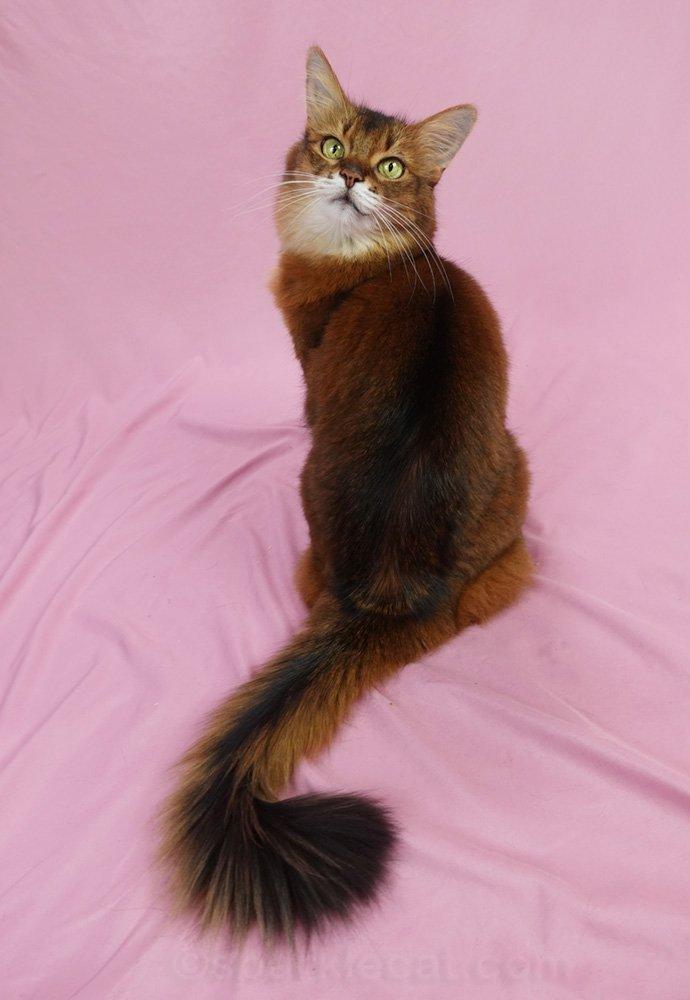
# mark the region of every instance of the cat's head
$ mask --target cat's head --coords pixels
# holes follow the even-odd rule
[[[314,47],[308,51],[306,88],[307,122],[303,138],[292,146],[287,155],[284,178],[279,190],[276,209],[278,231],[284,248],[312,255],[358,256],[377,252],[400,253],[432,237],[434,229],[434,187],[474,125],[477,110],[469,104],[451,107],[412,125],[398,116],[390,116],[350,102],[321,49]]]

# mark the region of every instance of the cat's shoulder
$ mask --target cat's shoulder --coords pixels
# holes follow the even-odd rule
[[[389,270],[382,271],[356,287],[352,293],[352,298],[380,311],[391,309],[409,312],[417,308],[426,311],[428,306],[446,302],[464,313],[471,311],[494,314],[488,296],[479,282],[471,273],[450,259],[431,253],[410,260],[401,259]]]

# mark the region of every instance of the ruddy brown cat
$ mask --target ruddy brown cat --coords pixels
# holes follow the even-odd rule
[[[380,803],[359,795],[311,795],[281,798],[299,761],[322,750],[333,738],[354,703],[372,687],[474,623],[482,623],[514,601],[529,581],[532,566],[521,535],[528,490],[526,459],[505,425],[506,359],[496,315],[476,280],[434,251],[434,187],[476,121],[473,107],[461,104],[414,124],[351,103],[320,49],[310,49],[307,67],[307,125],[303,137],[289,150],[275,210],[283,250],[273,287],[303,369],[312,446],[301,476],[301,493],[311,541],[299,564],[296,583],[310,611],[305,626],[292,642],[221,706],[185,760],[181,785],[167,807],[165,850],[180,899],[206,922],[241,933],[256,925],[268,939],[308,933],[370,901],[384,877],[395,841],[394,823]]]

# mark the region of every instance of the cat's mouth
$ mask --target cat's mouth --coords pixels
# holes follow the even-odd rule
[[[363,216],[366,214],[359,209],[352,198],[350,196],[349,191],[346,191],[331,200],[334,202],[341,202],[353,209],[358,215]]]

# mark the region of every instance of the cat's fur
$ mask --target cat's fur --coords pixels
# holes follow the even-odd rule
[[[434,186],[474,122],[474,110],[462,105],[413,126],[350,103],[320,50],[311,49],[307,66],[308,121],[304,137],[289,150],[276,212],[283,251],[273,287],[304,371],[312,446],[300,479],[311,544],[298,566],[297,584],[311,613],[296,639],[220,708],[186,759],[182,784],[168,806],[166,855],[172,864],[180,897],[207,922],[242,932],[256,924],[267,937],[291,937],[297,928],[307,933],[371,900],[383,878],[394,841],[394,827],[385,809],[365,796],[319,794],[280,799],[299,761],[326,747],[355,702],[370,689],[472,623],[483,622],[516,599],[529,580],[532,565],[520,535],[529,487],[525,457],[505,425],[506,359],[496,315],[477,282],[453,264],[433,256]],[[398,181],[380,178],[375,166],[385,154],[400,157],[407,169]],[[340,162],[327,161],[319,150],[324,136],[336,136],[346,149]],[[293,199],[288,179],[307,177],[306,197]],[[354,196],[356,209],[341,198]]]

